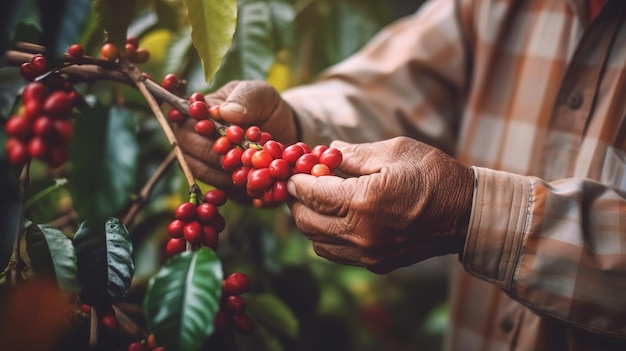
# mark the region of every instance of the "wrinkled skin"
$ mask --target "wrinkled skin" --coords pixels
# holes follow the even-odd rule
[[[290,192],[297,200],[290,205],[297,226],[313,243],[313,248],[318,255],[341,264],[362,266],[376,273],[385,273],[435,256],[462,252],[472,202],[474,177],[471,169],[462,165],[441,151],[409,138],[399,137],[389,140],[366,144],[350,144],[335,141],[331,146],[339,148],[343,154],[343,161],[339,169],[352,177],[344,178],[332,176],[316,177],[299,173],[291,177],[288,187]]]
[[[339,148],[344,156],[338,171],[348,177],[329,176],[317,177],[301,174],[292,175],[288,184],[289,191],[294,198],[289,205],[298,228],[310,239],[317,254],[340,264],[361,266],[377,273],[385,273],[435,256],[462,252],[471,206],[474,179],[472,170],[462,165],[440,150],[406,137],[397,138],[368,144],[350,144],[337,141],[330,145]],[[273,138],[287,145],[296,143],[298,134],[293,112],[289,106],[269,84],[261,81],[234,81],[206,97],[209,106],[221,105],[219,119],[245,127],[255,125],[272,134]],[[213,140],[198,135],[193,129],[195,121],[191,120],[175,130],[181,147],[195,176],[201,180],[229,192],[231,197],[240,201],[248,200],[245,192],[233,186],[230,173],[222,171],[219,156],[212,151]]]
[[[293,111],[270,84],[262,81],[232,81],[213,93],[205,96],[208,106],[220,105],[220,115],[217,119],[229,123],[235,124],[245,128],[252,125],[256,125],[263,131],[270,132],[275,139],[288,145],[297,142],[297,134]],[[249,200],[242,189],[232,186],[231,172],[224,172],[221,167],[221,156],[212,151],[214,139],[207,138],[196,133],[194,127],[196,120],[188,119],[184,124],[175,128],[176,137],[188,163],[195,177],[206,183],[211,184],[229,193],[231,197],[242,202]]]

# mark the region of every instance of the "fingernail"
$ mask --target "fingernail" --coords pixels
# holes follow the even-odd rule
[[[227,102],[222,105],[221,106],[221,110],[222,112],[226,110],[226,111],[237,114],[243,115],[246,111],[245,107],[239,104],[232,102]]]
[[[287,184],[287,189],[289,193],[293,196],[296,196],[296,186],[294,182],[290,180],[289,180]]]

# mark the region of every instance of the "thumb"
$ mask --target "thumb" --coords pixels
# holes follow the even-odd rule
[[[267,118],[273,111],[280,100],[279,94],[272,86],[265,82],[261,81],[243,81],[238,84],[234,88],[226,98],[224,103],[220,106],[220,114],[223,119],[229,123],[240,124],[244,125],[254,123],[260,123],[262,118]]]
[[[353,144],[341,141],[333,141],[330,145],[330,147],[334,147],[340,150],[342,154],[342,161],[338,169],[347,175],[356,176],[367,175],[379,172],[384,164],[380,158],[382,151],[375,144],[369,143]]]

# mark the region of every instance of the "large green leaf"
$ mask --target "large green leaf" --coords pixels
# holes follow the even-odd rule
[[[297,336],[299,327],[298,321],[293,313],[281,300],[270,294],[262,294],[258,295],[252,295],[246,297],[248,311],[254,318],[255,322],[265,325],[266,328],[280,334],[294,338]]]
[[[202,61],[206,81],[210,82],[223,61],[225,55],[231,45],[237,24],[237,0],[223,0],[219,1],[205,0],[184,0],[188,10],[188,16],[192,29],[192,37],[193,43]]]
[[[125,226],[117,218],[110,218],[105,221],[92,220],[83,222],[74,236],[73,243],[76,250],[78,273],[78,279],[81,289],[81,299],[86,303],[97,308],[105,307],[122,299],[125,295],[130,285],[134,272],[133,249],[129,234]]]
[[[26,230],[25,238],[27,251],[30,259],[32,268],[36,275],[50,277],[56,280],[61,290],[70,293],[77,293],[79,289],[77,281],[77,263],[75,250],[72,244],[72,240],[68,237],[60,230],[52,226],[46,224],[30,225]]]
[[[223,274],[221,263],[214,252],[207,248],[202,248],[196,251],[187,251],[168,260],[158,273],[150,280],[144,300],[144,311],[149,329],[154,333],[158,343],[168,350],[189,351],[196,351],[213,331],[213,325],[220,303]]]
[[[98,16],[98,19],[101,26],[108,34],[108,39],[118,46],[120,50],[124,50],[124,46],[126,41],[127,31],[130,24],[133,19],[136,5],[136,0],[94,0],[93,7]]]
[[[82,219],[104,219],[117,215],[128,199],[130,194],[134,189],[138,150],[135,131],[136,124],[130,112],[120,107],[112,107],[108,109],[98,104],[93,107],[87,107],[83,109],[75,125],[75,136],[72,144],[70,157],[73,167],[71,175],[71,192],[75,207]]]

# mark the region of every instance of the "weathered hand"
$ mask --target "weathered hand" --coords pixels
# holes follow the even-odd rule
[[[215,92],[205,97],[209,106],[220,105],[220,115],[217,119],[223,122],[235,124],[245,128],[252,125],[256,125],[263,131],[270,132],[275,140],[288,144],[295,143],[297,138],[297,134],[293,111],[291,109],[272,86],[262,81],[234,81],[227,84]],[[186,123],[175,129],[176,136],[195,177],[207,183],[232,193],[235,189],[232,183],[231,174],[222,170],[219,156],[212,149],[214,140],[201,136],[194,131],[195,120],[189,119]],[[236,189],[240,194],[242,189]]]
[[[331,146],[339,148],[343,154],[343,162],[338,169],[353,177],[345,178],[333,176],[314,177],[310,175],[298,174],[291,176],[288,187],[290,192],[296,199],[290,206],[297,226],[313,243],[313,248],[318,255],[341,264],[362,266],[376,273],[385,273],[435,256],[462,252],[470,214],[474,180],[473,171],[439,150],[409,138],[400,137],[380,142],[367,144],[350,144],[335,141]]]

